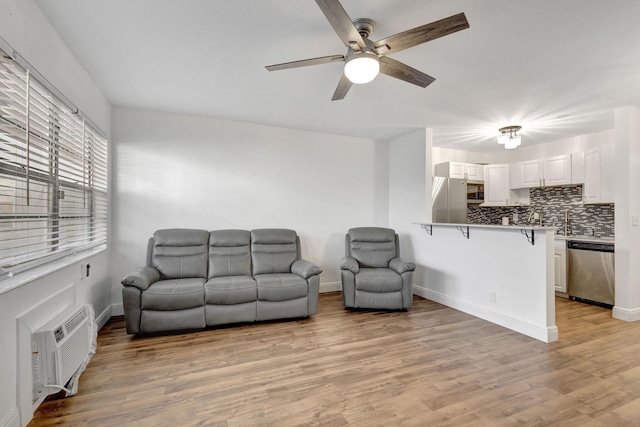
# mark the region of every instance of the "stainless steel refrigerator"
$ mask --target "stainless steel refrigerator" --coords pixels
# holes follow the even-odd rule
[[[433,177],[432,208],[432,222],[437,223],[467,223],[467,200],[466,181],[462,179],[457,179],[442,177]]]

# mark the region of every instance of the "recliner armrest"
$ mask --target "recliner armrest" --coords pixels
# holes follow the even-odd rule
[[[158,270],[152,267],[143,267],[143,268],[135,272],[129,274],[122,279],[121,283],[125,286],[133,286],[141,290],[145,290],[152,284],[158,281],[160,277]]]
[[[307,279],[312,276],[320,274],[322,271],[319,267],[309,261],[301,259],[298,259],[292,264],[291,269],[292,273],[300,276],[305,279]]]
[[[407,261],[401,258],[396,257],[392,259],[389,263],[389,268],[390,268],[399,274],[403,274],[405,272],[410,271],[414,271],[416,267],[415,263]]]
[[[340,266],[341,270],[348,270],[355,274],[357,274],[359,270],[359,266],[358,262],[355,258],[347,256],[346,256],[341,259]]]

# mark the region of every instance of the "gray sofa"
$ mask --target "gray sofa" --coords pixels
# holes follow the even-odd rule
[[[146,266],[124,278],[122,291],[126,330],[131,334],[203,328],[207,326],[285,318],[307,317],[317,312],[320,267],[301,259],[299,238],[295,231],[284,229],[224,230],[167,229],[156,231],[148,243]]]
[[[344,304],[348,308],[387,309],[407,309],[411,307],[413,295],[412,290],[412,276],[415,269],[415,264],[399,257],[399,247],[398,236],[393,229],[374,227],[351,228],[345,236],[345,256],[341,261],[341,276]]]

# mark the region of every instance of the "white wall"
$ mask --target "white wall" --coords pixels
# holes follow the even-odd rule
[[[435,165],[440,163],[449,162],[476,163],[482,164],[483,163],[489,163],[493,155],[486,153],[480,153],[436,147],[432,147],[432,161],[433,165],[432,172],[434,172]]]
[[[389,227],[393,228],[399,236],[401,256],[409,260],[415,260],[419,249],[415,247],[415,243],[412,237],[419,227],[412,222],[431,222],[431,210],[432,174],[428,165],[432,163],[431,157],[432,133],[431,129],[422,129],[389,142]],[[417,269],[413,276],[414,283],[422,283],[422,269]]]
[[[616,179],[615,196],[615,221],[616,225],[615,236],[615,304],[612,317],[628,321],[640,321],[640,265],[637,261],[640,256],[640,227],[637,222],[633,226],[633,217],[640,218],[640,109],[630,107],[615,110],[615,175]]]
[[[19,420],[18,399],[17,389],[31,388],[31,378],[18,378],[16,318],[47,299],[62,288],[71,284],[75,286],[75,298],[77,303],[92,303],[97,316],[109,309],[111,302],[107,264],[108,253],[104,252],[91,258],[91,278],[81,280],[79,262],[41,279],[35,280],[14,290],[0,294],[0,341],[2,345],[0,356],[0,382],[3,386],[0,391],[0,425],[26,425],[30,418]],[[43,75],[106,132],[110,132],[110,106],[98,88],[48,23],[32,0],[0,0],[0,36],[25,58]]]
[[[296,230],[301,239],[303,257],[322,267],[321,290],[335,290],[339,283],[339,262],[344,253],[344,235],[349,227],[375,225],[386,226],[388,221],[387,144],[365,139],[323,134],[200,117],[115,107],[113,111],[114,197],[112,206],[114,249],[112,259],[114,301],[121,301],[120,277],[144,265],[147,241],[156,229],[179,227],[187,228],[216,229],[290,228]]]

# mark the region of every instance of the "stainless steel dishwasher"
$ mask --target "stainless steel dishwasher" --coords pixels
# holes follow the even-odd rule
[[[571,299],[576,298],[609,306],[614,306],[615,277],[614,266],[615,257],[614,243],[610,242],[573,241],[569,240],[567,244],[568,268],[568,293]]]

